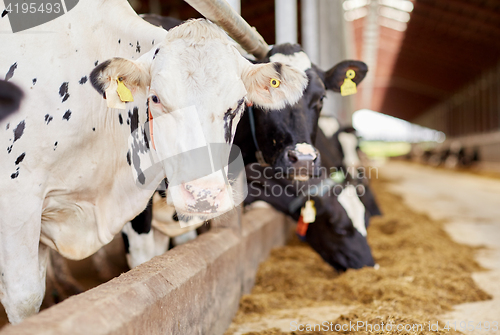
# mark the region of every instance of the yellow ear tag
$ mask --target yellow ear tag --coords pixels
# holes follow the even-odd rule
[[[301,211],[301,214],[303,218],[303,222],[306,223],[311,223],[315,221],[316,215],[316,211],[313,200],[307,200],[305,204]]]
[[[357,90],[356,85],[352,80],[355,76],[355,71],[351,69],[346,72],[346,77],[343,84],[341,86],[341,95],[344,96],[352,95],[357,93]]]
[[[273,78],[271,78],[270,83],[270,85],[274,88],[276,88],[280,86],[280,80]]]
[[[124,102],[130,102],[134,101],[133,96],[130,90],[124,85],[123,81],[119,78],[117,80],[117,90],[116,90],[121,101]]]

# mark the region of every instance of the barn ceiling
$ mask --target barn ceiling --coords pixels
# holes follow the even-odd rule
[[[483,72],[493,67],[500,59],[500,1],[496,0],[416,0],[401,44],[386,89],[377,92],[381,102],[378,111],[408,120],[411,120],[432,106],[448,98],[455,92],[477,77]]]

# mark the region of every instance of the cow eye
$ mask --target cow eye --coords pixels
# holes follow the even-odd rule
[[[159,103],[160,101],[158,97],[159,96],[154,95],[152,97],[151,95],[151,100],[155,103]]]
[[[321,104],[326,97],[324,94],[320,99]]]

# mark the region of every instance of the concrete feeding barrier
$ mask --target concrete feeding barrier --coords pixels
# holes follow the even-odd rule
[[[70,298],[14,326],[8,325],[0,331],[0,335],[41,334],[92,334],[96,335],[113,334],[223,334],[229,325],[238,308],[240,296],[250,291],[253,286],[258,265],[266,258],[272,248],[284,244],[290,230],[290,224],[283,214],[269,208],[253,210],[242,216],[232,214],[229,228],[216,227],[189,243],[179,246],[124,274],[91,290]]]

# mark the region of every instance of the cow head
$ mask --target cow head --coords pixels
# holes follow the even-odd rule
[[[332,137],[332,141],[333,145],[337,147],[342,157],[342,164],[348,173],[355,174],[358,168],[362,167],[361,161],[359,155],[359,143],[358,136],[355,129],[349,126],[347,127],[341,127]]]
[[[220,28],[205,19],[189,21],[169,31],[165,40],[136,61],[114,58],[99,65],[91,74],[93,86],[103,95],[116,94],[116,90],[108,89],[118,78],[131,91],[135,103],[147,104],[149,112],[153,119],[153,144],[159,156],[163,159],[166,176],[170,183],[177,182],[168,186],[177,210],[182,215],[211,215],[220,214],[233,208],[231,190],[224,172],[210,173],[192,178],[186,170],[210,170],[211,166],[227,166],[230,150],[218,150],[218,156],[201,162],[200,155],[194,154],[187,158],[185,154],[204,147],[206,153],[213,144],[224,144],[229,148],[232,143],[235,130],[246,103],[252,103],[265,109],[281,109],[299,99],[307,82],[306,74],[290,66],[279,64],[252,64],[240,55],[234,45]],[[185,162],[192,162],[187,167]]]
[[[367,66],[363,62],[355,61],[344,61],[325,72],[313,64],[298,44],[283,44],[274,46],[263,61],[279,64],[287,64],[306,72],[308,79],[308,84],[303,95],[298,102],[280,109],[278,113],[270,113],[254,107],[254,113],[257,143],[264,160],[272,166],[285,171],[289,178],[306,181],[309,177],[318,175],[320,164],[320,156],[314,145],[319,117],[327,90],[339,92],[346,76],[346,72],[350,69],[354,70],[356,74],[353,80],[356,84],[360,83],[367,73]]]

